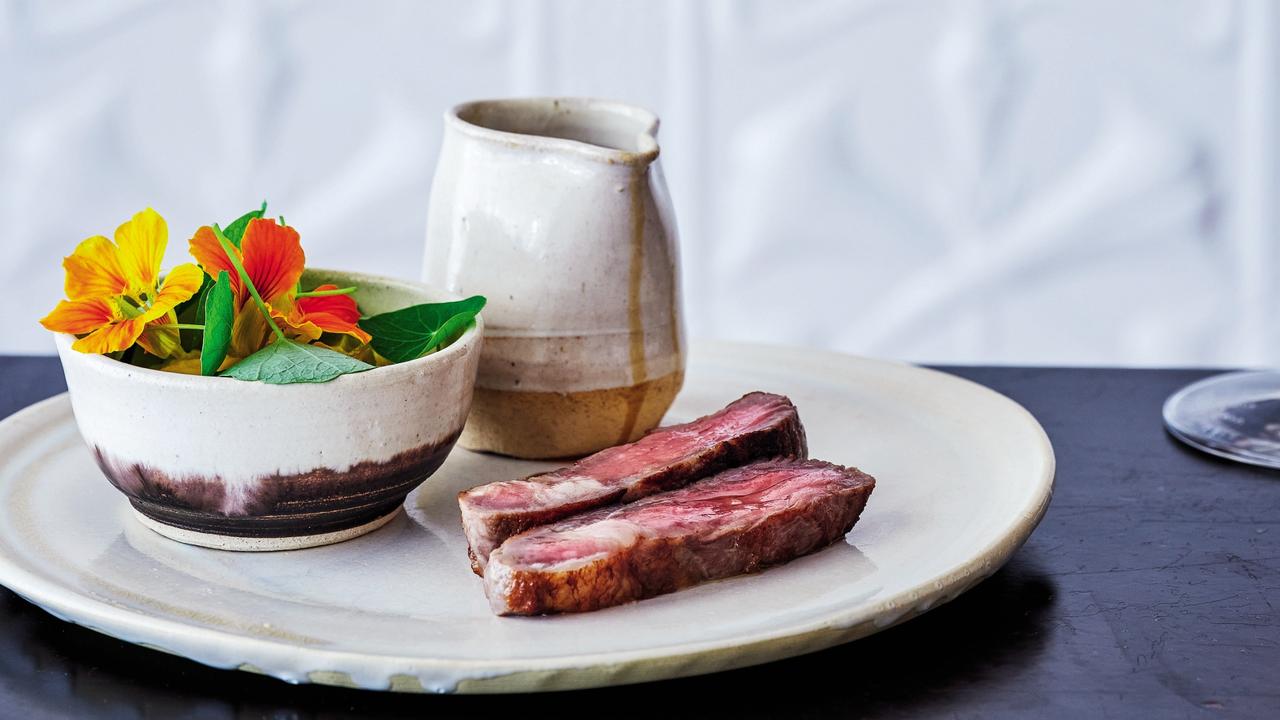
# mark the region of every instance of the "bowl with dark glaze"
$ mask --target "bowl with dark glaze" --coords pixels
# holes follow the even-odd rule
[[[79,431],[105,476],[128,500],[138,520],[160,534],[185,543],[229,550],[286,550],[330,544],[362,535],[386,524],[400,511],[406,495],[438,470],[457,441],[469,413],[482,342],[482,319],[448,347],[415,360],[339,377],[328,382],[275,385],[217,377],[193,376],[138,367],[108,357],[72,351],[73,336],[59,334],[56,341]],[[421,303],[455,300],[456,296],[417,283],[354,273],[308,269],[303,281],[308,286],[324,283],[358,287],[355,297],[364,315],[372,315]]]

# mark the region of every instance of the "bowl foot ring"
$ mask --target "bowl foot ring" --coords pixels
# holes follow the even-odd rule
[[[260,552],[293,550],[316,547],[342,542],[370,533],[387,524],[402,511],[398,505],[394,510],[369,522],[345,529],[318,534],[278,537],[244,537],[202,532],[176,527],[159,522],[132,508],[132,515],[145,527],[165,537],[185,544],[221,550],[244,552]]]

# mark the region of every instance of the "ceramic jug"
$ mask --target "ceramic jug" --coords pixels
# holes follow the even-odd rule
[[[484,294],[485,340],[471,414],[460,441],[464,447],[526,458],[570,457],[636,439],[658,423],[683,384],[685,343],[680,302],[677,236],[672,207],[658,161],[657,116],[640,108],[607,101],[563,98],[478,101],[459,105],[445,114],[443,144],[431,191],[423,279],[462,295]]]

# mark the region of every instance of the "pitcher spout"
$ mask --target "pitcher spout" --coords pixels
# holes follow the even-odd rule
[[[497,143],[513,148],[564,154],[615,165],[647,166],[657,159],[659,152],[657,137],[659,121],[656,115],[642,108],[618,102],[585,98],[519,98],[468,102],[457,106],[446,113],[445,122],[450,129],[479,140]]]

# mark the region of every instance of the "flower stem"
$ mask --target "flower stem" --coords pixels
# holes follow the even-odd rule
[[[279,340],[286,340],[285,336],[271,316],[269,309],[250,279],[241,262],[232,243],[226,237],[218,225],[214,224],[212,229],[224,252],[236,270],[243,284],[249,291],[254,301]]]
[[[298,292],[295,297],[301,298],[308,297],[320,297],[344,295],[351,294],[357,290],[356,286],[332,289],[328,290],[317,290],[302,292]]]
[[[175,323],[171,323],[170,325],[180,330],[198,330],[203,331],[206,327],[201,324]]]

